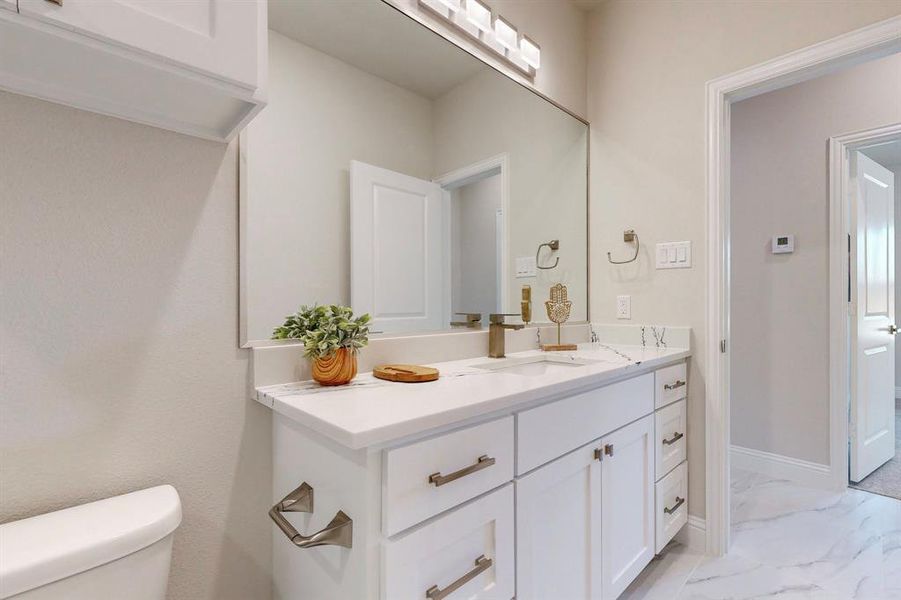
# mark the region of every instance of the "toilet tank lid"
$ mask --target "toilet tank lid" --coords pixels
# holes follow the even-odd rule
[[[181,506],[177,491],[171,485],[163,485],[0,525],[0,600],[85,571],[120,558],[149,546],[173,532],[181,522]]]

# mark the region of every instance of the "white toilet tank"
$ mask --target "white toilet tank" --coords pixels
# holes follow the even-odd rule
[[[0,599],[31,600],[93,600],[102,599],[161,600],[165,598],[170,564],[173,533],[181,521],[180,497],[172,486],[164,485],[0,525]]]

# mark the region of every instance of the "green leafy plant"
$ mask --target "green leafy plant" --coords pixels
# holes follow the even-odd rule
[[[354,353],[368,344],[369,325],[371,318],[368,313],[354,319],[351,307],[330,305],[308,307],[304,305],[295,313],[286,317],[285,323],[273,331],[272,339],[298,339],[304,344],[304,355],[310,358],[324,358],[334,353],[341,348],[347,348]]]

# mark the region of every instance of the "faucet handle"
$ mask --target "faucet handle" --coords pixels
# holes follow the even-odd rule
[[[518,313],[491,313],[489,316],[490,323],[499,324],[504,324],[504,317],[508,316],[515,317],[519,317],[522,315]]]

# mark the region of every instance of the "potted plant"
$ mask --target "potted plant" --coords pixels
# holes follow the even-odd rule
[[[343,385],[352,380],[357,372],[357,351],[368,344],[370,315],[365,314],[355,319],[351,307],[333,305],[308,307],[304,305],[294,314],[287,317],[283,325],[274,329],[272,339],[298,339],[304,344],[304,356],[312,360],[312,375],[314,380],[323,385]]]

